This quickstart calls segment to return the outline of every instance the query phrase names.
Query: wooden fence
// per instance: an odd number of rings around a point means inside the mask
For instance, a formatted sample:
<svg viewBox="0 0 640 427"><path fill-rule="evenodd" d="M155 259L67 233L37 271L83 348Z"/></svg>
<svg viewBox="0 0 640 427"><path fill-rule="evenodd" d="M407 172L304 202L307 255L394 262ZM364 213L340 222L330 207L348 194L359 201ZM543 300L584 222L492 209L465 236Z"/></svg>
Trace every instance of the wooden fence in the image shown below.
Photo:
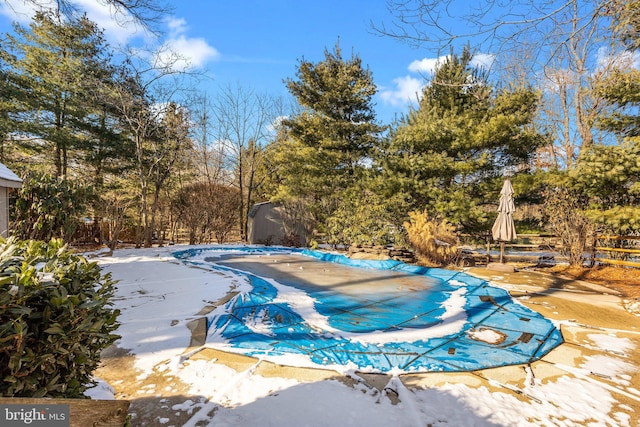
<svg viewBox="0 0 640 427"><path fill-rule="evenodd" d="M601 264L617 265L640 268L640 236L612 236L604 235L598 237L596 241L614 246L595 245L595 250L597 255L602 255L596 257L597 262ZM635 259L630 260L631 257Z"/></svg>
<svg viewBox="0 0 640 427"><path fill-rule="evenodd" d="M587 250L593 254L596 264L615 265L640 268L640 236L628 236L598 235L595 240L595 246ZM526 251L547 250L558 252L562 252L562 245L560 241L557 237L550 235L526 234L519 234L518 239L513 243L505 245L509 248Z"/></svg>
<svg viewBox="0 0 640 427"><path fill-rule="evenodd" d="M74 246L80 247L87 245L106 244L110 239L112 234L110 221L103 219L98 219L81 223L75 233L70 240ZM158 242L158 238L162 237L163 244L172 244L189 243L189 233L187 229L177 228L171 230L166 229L154 236L154 244ZM142 243L141 229L134 224L129 224L121 229L118 235L118 241L128 244ZM240 234L238 229L233 229L226 237L226 242L236 242L240 241ZM212 231L203 240L195 243L218 243Z"/></svg>

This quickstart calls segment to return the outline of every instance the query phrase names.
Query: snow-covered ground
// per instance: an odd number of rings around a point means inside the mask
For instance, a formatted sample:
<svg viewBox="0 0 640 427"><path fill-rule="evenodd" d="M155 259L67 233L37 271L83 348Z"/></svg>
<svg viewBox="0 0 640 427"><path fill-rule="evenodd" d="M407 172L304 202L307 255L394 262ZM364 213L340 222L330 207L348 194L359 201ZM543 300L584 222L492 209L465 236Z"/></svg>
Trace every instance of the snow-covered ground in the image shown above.
<svg viewBox="0 0 640 427"><path fill-rule="evenodd" d="M214 360L190 359L185 352L190 345L191 331L186 325L203 315L198 313L206 306L225 297L230 290L243 289L245 277L229 272L221 273L190 267L175 259L170 253L186 248L182 247L116 250L112 256L96 257L97 262L118 281L115 306L121 310L118 347L129 350L135 356L134 365L139 379L163 373L188 385L183 401L170 407L176 417L159 416L150 423L138 424L134 414L132 425L185 426L391 426L639 426L630 414L640 411L639 366L637 346L640 330L637 318L629 315L629 323L617 331L604 329L589 330L582 339L592 354L576 359L576 363L553 363L553 369L561 374L541 378L529 367L520 368L526 378L520 386L501 383L481 374L452 374L436 385L419 386L404 380L403 376L391 376L382 391L372 387L356 373L350 373L351 381L328 380L305 381L287 376L260 376L257 368L261 361L240 372ZM109 385L102 384L91 392L95 399L109 397ZM466 375L476 381L456 380ZM118 386L110 378L111 385L117 392ZM162 391L153 395L162 400ZM130 394L126 399L135 400Z"/></svg>

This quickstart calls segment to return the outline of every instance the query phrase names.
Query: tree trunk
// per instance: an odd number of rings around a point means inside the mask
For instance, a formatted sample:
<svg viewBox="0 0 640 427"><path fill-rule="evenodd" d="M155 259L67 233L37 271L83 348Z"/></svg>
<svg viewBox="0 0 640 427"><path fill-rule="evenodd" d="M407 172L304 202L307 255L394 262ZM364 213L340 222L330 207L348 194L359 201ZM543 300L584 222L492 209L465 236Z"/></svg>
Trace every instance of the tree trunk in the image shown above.
<svg viewBox="0 0 640 427"><path fill-rule="evenodd" d="M242 152L242 148L241 146L239 152L240 152L238 164L238 177L240 204L239 202L240 223L240 227L241 239L243 242L247 242L246 225L244 207L244 188L243 181Z"/></svg>
<svg viewBox="0 0 640 427"><path fill-rule="evenodd" d="M155 230L156 222L156 218L159 204L161 185L161 183L157 183L154 191L153 200L151 207L151 213L150 228L151 232L150 235L149 248L152 244L153 237L153 233ZM162 247L162 239L159 235L160 241L159 243Z"/></svg>
<svg viewBox="0 0 640 427"><path fill-rule="evenodd" d="M143 167L143 154L142 139L139 133L136 137L136 152L138 163L138 169L140 185L141 209L141 216L143 231L143 237L144 247L151 247L151 232L148 208L147 188L147 182Z"/></svg>
<svg viewBox="0 0 640 427"><path fill-rule="evenodd" d="M248 221L249 213L252 207L252 199L254 182L255 170L255 150L254 150L251 162L251 169L249 173L249 177L247 185L246 207L244 211L243 228L244 237L248 238Z"/></svg>

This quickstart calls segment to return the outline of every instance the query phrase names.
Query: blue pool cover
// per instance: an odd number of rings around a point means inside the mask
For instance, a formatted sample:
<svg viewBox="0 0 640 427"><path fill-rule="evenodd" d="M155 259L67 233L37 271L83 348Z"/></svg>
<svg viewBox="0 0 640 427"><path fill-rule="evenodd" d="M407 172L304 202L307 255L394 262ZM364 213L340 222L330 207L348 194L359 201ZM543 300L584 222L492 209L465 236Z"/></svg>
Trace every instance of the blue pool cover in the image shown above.
<svg viewBox="0 0 640 427"><path fill-rule="evenodd" d="M174 253L178 259L215 270L244 274L250 282L251 292L242 292L212 312L208 320L208 335L221 339L236 351L253 356L300 356L317 365L332 367L340 366L365 372L396 372L469 371L500 366L532 363L563 342L562 334L548 319L514 301L505 290L492 286L486 281L458 271L416 266L394 261L353 260L345 256L318 251L268 247L210 247L191 249ZM309 257L320 262L332 262L356 268L390 270L429 278L424 289L407 292L371 294L346 294L331 290L304 290L313 303L316 316L326 320L322 329L289 302L279 297L279 288L273 280L214 263L216 258L204 258L204 253L232 252L243 256L279 253Z"/></svg>

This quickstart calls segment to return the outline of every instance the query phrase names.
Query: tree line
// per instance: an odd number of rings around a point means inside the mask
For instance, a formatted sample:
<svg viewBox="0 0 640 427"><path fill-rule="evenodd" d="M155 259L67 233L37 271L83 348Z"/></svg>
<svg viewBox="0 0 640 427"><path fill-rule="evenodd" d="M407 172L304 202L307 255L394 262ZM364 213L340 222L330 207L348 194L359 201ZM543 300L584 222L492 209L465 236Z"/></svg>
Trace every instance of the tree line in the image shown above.
<svg viewBox="0 0 640 427"><path fill-rule="evenodd" d="M131 52L115 52L106 42L100 29L85 16L61 18L57 13L43 11L36 14L28 28L16 25L13 32L4 37L0 54L2 103L0 109L1 161L22 175L25 183L18 198L14 231L26 238L48 239L55 236L70 239L82 218L106 218L109 222L108 243L115 244L124 229L135 229L135 242L147 246L173 226L187 228L191 243L224 239L232 231L246 232L246 213L254 200L259 178L254 177L262 148L267 142L269 125L281 114L279 101L239 87L227 87L213 102L193 89L194 76L173 67L182 58L174 51L162 63L155 58Z"/></svg>
<svg viewBox="0 0 640 427"><path fill-rule="evenodd" d="M61 20L54 14L40 12L28 28L18 26L4 38L0 52L0 137L0 161L24 175L25 181L17 202L16 232L31 238L70 237L81 217L106 218L110 223L109 243L115 245L122 229L136 229L136 243L149 247L155 239L169 237L178 229L186 230L190 243L226 240L232 235L245 240L250 209L254 203L269 200L284 206L291 220L304 224L310 235L336 245L363 244L411 245L415 238L407 230L428 230L434 240L447 241L447 233L486 239L496 214L498 195L505 173L512 177L519 205L529 207L519 226L558 233L576 264L595 233L630 234L640 231L638 199L640 165L637 114L640 72L626 62L637 52L639 2L588 2L592 9L562 8L574 29L559 39L546 63L544 85L525 68L503 60L501 69L491 70L473 65L476 52L470 45L449 48L426 83L417 105L392 124L377 121L373 101L377 90L372 73L355 53L345 57L338 43L318 63L299 59L294 76L284 81L294 103L238 86L225 88L213 98L199 92L188 74L130 53L115 53L106 43L99 28L85 17ZM607 26L606 41L617 50L591 70L586 63L596 32ZM419 2L422 8L437 7L437 3ZM578 23L590 16L589 27ZM399 17L406 20L403 10L396 8Z"/></svg>

